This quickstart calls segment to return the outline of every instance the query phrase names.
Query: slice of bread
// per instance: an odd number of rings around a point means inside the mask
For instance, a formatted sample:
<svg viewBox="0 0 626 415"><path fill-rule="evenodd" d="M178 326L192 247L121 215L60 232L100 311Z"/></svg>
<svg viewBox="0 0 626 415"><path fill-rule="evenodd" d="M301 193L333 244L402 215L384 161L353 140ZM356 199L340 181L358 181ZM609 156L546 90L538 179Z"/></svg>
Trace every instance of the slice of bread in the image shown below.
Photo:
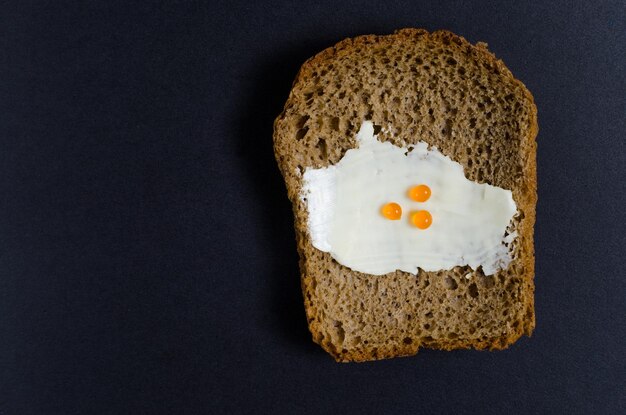
<svg viewBox="0 0 626 415"><path fill-rule="evenodd" d="M305 62L295 80L284 109L274 123L274 142L275 154L293 206L301 273L301 281L309 327L314 340L338 361L360 361L412 355L421 347L450 350L459 348L504 349L524 334L531 335L535 324L534 303L534 258L533 235L536 199L536 136L538 131L535 105L531 94L487 48L483 42L473 46L463 38L446 31L429 32L417 29L405 29L386 36L368 35L342 41ZM463 166L467 179L511 190L518 210L512 224L518 236L512 247L513 260L508 268L489 276L465 266L446 271L426 272L420 269L417 275L398 271L378 276L352 271L312 245L307 225L307 206L300 196L304 169L325 167L337 163L348 150L357 146L356 134L364 120L372 120L380 139L401 146L424 141Z"/></svg>

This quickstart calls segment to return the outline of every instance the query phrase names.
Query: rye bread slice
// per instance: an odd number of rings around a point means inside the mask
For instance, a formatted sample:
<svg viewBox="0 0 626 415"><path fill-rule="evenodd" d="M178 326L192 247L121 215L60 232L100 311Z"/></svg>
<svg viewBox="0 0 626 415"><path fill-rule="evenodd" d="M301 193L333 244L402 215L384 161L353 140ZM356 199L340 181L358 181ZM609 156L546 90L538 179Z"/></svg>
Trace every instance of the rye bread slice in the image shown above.
<svg viewBox="0 0 626 415"><path fill-rule="evenodd" d="M405 29L386 36L366 35L342 41L305 62L298 73L284 108L274 123L274 150L293 207L301 273L301 281L308 323L313 339L338 361L363 361L415 354L422 347L450 350L459 348L504 349L523 334L530 335L535 325L534 302L534 258L533 235L536 199L536 154L537 116L532 95L482 43L473 46L463 38L446 31L429 32L418 29ZM513 260L508 268L490 276L466 266L438 272L419 271L417 275L398 271L378 276L353 271L312 246L307 227L307 206L300 196L303 172L307 167L318 168L337 163L348 149L356 147L355 136L364 120L371 120L380 133L379 138L401 146L423 140L462 165L468 179L511 190L518 209L512 225L518 236L512 247Z"/></svg>

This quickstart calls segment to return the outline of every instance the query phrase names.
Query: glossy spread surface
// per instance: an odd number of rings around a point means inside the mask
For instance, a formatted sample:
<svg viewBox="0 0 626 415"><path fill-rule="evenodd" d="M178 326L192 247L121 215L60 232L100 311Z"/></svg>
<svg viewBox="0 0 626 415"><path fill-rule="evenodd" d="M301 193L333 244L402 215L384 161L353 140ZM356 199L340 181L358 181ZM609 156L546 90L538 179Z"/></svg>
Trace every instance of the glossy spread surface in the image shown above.
<svg viewBox="0 0 626 415"><path fill-rule="evenodd" d="M410 149L379 141L374 134L373 123L365 121L357 135L358 147L347 151L343 158L335 165L318 169L306 168L303 177L302 199L306 201L308 213L308 228L313 245L319 250L330 253L339 263L356 271L378 275L398 270L414 273L420 268L429 271L446 270L457 266L468 265L475 269L482 265L484 273L488 275L507 267L511 260L507 243L513 240L515 234L506 236L506 230L517 210L510 191L486 184L479 184L465 178L461 165L421 142Z"/></svg>

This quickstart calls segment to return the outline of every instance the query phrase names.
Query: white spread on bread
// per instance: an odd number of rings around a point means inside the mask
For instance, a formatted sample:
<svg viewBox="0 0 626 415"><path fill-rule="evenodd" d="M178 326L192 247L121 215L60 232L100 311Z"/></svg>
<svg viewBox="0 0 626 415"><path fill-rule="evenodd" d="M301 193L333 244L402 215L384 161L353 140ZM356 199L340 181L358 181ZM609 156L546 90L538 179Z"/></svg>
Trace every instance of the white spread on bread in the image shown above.
<svg viewBox="0 0 626 415"><path fill-rule="evenodd" d="M357 136L358 148L348 150L337 164L318 169L308 168L304 171L301 197L307 204L309 234L314 247L330 254L338 263L360 272L379 275L398 270L416 274L419 268L428 271L448 270L456 266L468 265L475 270L481 266L487 276L501 269L506 269L511 261L510 245L517 233L507 234L507 229L517 209L511 191L487 184L480 184L466 179L462 166L423 142L418 142L412 150L377 140L372 122L364 121ZM408 198L407 189L418 183L426 183L432 191L432 196L425 202L419 203ZM410 223L410 212L426 209L432 214L432 225L427 229L418 229ZM403 214L400 220L388 220L380 214L381 205L392 201L402 205Z"/></svg>

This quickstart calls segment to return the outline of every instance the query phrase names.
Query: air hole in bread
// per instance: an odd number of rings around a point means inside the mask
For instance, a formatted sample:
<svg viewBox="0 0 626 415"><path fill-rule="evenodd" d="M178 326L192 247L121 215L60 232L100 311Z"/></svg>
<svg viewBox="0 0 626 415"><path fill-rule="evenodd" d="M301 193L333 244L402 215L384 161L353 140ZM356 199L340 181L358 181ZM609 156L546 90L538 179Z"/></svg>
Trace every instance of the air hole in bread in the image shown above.
<svg viewBox="0 0 626 415"><path fill-rule="evenodd" d="M309 115L299 116L295 124L296 128L298 129L302 129L306 123L310 118Z"/></svg>
<svg viewBox="0 0 626 415"><path fill-rule="evenodd" d="M445 122L444 126L441 131L442 135L449 138L451 136L452 130L452 121L449 119L448 118Z"/></svg>
<svg viewBox="0 0 626 415"><path fill-rule="evenodd" d="M445 281L444 279L446 288L451 290L455 290L458 286L457 282L452 278L448 276L446 276Z"/></svg>
<svg viewBox="0 0 626 415"><path fill-rule="evenodd" d="M296 133L296 140L302 140L306 135L309 129L308 127L306 127L299 129Z"/></svg>
<svg viewBox="0 0 626 415"><path fill-rule="evenodd" d="M320 160L321 160L325 159L328 155L328 151L327 144L325 139L320 137L317 142L316 146L320 151Z"/></svg>
<svg viewBox="0 0 626 415"><path fill-rule="evenodd" d="M478 289L476 284L474 283L473 283L469 285L468 290L468 294L473 298L477 298L479 295Z"/></svg>

